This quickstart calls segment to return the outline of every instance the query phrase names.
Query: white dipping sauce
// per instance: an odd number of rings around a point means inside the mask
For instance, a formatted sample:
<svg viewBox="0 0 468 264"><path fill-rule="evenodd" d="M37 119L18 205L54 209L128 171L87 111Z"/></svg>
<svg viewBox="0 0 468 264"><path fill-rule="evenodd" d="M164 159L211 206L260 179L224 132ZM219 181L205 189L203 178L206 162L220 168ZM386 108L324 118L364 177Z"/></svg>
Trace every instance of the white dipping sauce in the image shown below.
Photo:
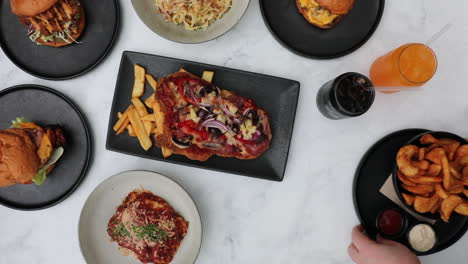
<svg viewBox="0 0 468 264"><path fill-rule="evenodd" d="M413 249L419 252L426 252L433 248L436 242L436 235L433 229L433 228L426 224L419 224L415 226L410 230L408 238L409 242Z"/></svg>

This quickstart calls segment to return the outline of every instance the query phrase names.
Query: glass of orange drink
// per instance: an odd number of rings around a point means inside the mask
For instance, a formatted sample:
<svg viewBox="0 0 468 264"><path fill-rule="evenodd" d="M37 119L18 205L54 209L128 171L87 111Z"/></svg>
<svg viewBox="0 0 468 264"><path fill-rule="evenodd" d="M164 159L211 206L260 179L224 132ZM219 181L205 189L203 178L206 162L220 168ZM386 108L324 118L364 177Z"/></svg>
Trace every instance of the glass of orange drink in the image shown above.
<svg viewBox="0 0 468 264"><path fill-rule="evenodd" d="M399 87L416 87L421 86L428 82L434 75L437 69L437 58L433 50L426 45L418 43L408 43L378 58L371 67L370 72L370 78L377 90L382 87L381 91L391 91L396 92L400 91ZM408 88L401 90L409 90Z"/></svg>

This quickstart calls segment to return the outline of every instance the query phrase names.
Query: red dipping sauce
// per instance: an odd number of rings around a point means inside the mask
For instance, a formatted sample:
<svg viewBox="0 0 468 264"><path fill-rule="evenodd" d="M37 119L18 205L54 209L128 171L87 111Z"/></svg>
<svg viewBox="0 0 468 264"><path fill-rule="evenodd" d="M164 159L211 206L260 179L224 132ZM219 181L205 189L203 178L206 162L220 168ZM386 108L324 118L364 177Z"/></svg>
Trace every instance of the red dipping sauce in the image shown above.
<svg viewBox="0 0 468 264"><path fill-rule="evenodd" d="M380 214L377 220L377 223L379 231L383 234L388 235L397 235L401 233L404 227L404 220L403 216L400 211L399 211L395 209L387 209Z"/></svg>

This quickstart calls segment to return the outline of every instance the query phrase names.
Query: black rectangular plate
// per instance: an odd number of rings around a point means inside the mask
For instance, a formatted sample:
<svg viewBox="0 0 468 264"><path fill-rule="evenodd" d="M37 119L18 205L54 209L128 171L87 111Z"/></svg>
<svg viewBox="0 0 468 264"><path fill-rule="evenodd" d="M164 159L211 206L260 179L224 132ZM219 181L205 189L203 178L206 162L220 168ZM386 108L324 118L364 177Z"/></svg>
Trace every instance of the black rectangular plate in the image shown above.
<svg viewBox="0 0 468 264"><path fill-rule="evenodd" d="M276 181L283 181L293 129L300 86L299 82L286 79L194 62L159 56L126 51L122 55L121 63L118 76L110 115L106 146L108 150L146 158L230 173ZM162 155L161 150L155 146L146 152L141 147L137 139L129 136L126 132L116 136L112 126L118 121L117 112L124 112L130 103L134 77L134 64L138 64L144 67L146 71L156 78L160 78L176 72L182 68L198 76L202 75L203 71L215 71L213 83L222 89L231 90L242 96L253 99L258 106L264 108L269 116L273 137L270 148L265 153L255 160L241 160L234 158L226 158L215 156L204 162L194 161L180 155L174 155L166 159ZM147 98L152 92L152 88L146 83L145 95L141 98Z"/></svg>

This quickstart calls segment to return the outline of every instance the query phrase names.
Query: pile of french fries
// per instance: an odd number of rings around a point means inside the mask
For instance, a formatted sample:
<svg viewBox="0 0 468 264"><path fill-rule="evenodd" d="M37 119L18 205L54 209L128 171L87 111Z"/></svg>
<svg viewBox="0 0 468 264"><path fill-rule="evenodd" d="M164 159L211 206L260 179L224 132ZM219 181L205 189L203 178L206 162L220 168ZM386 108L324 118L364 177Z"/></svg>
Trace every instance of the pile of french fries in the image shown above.
<svg viewBox="0 0 468 264"><path fill-rule="evenodd" d="M464 188L468 185L468 145L462 145L456 140L445 138L438 139L429 134L426 134L419 139L423 147L419 147L415 145L408 145L403 147L398 151L397 158L398 169L397 176L403 189L406 190L402 195L407 205L413 206L416 211L420 213L439 213L441 218L448 223L453 212L463 215L468 216L468 190Z"/></svg>
<svg viewBox="0 0 468 264"><path fill-rule="evenodd" d="M117 112L118 120L113 129L118 136L126 130L128 131L128 135L137 138L142 148L147 152L153 145L153 141L150 137L157 132L156 121L158 117L153 110L156 107L155 102L156 98L157 82L151 74L146 73L146 69L136 63L134 66L134 81L131 99L131 103L123 113ZM145 94L145 84L147 81L153 90L153 93L148 98L144 99L140 98ZM202 78L211 83L215 73L211 71L204 71ZM168 157L173 154L171 150L163 148L162 151L164 157ZM179 72L187 72L183 67Z"/></svg>

